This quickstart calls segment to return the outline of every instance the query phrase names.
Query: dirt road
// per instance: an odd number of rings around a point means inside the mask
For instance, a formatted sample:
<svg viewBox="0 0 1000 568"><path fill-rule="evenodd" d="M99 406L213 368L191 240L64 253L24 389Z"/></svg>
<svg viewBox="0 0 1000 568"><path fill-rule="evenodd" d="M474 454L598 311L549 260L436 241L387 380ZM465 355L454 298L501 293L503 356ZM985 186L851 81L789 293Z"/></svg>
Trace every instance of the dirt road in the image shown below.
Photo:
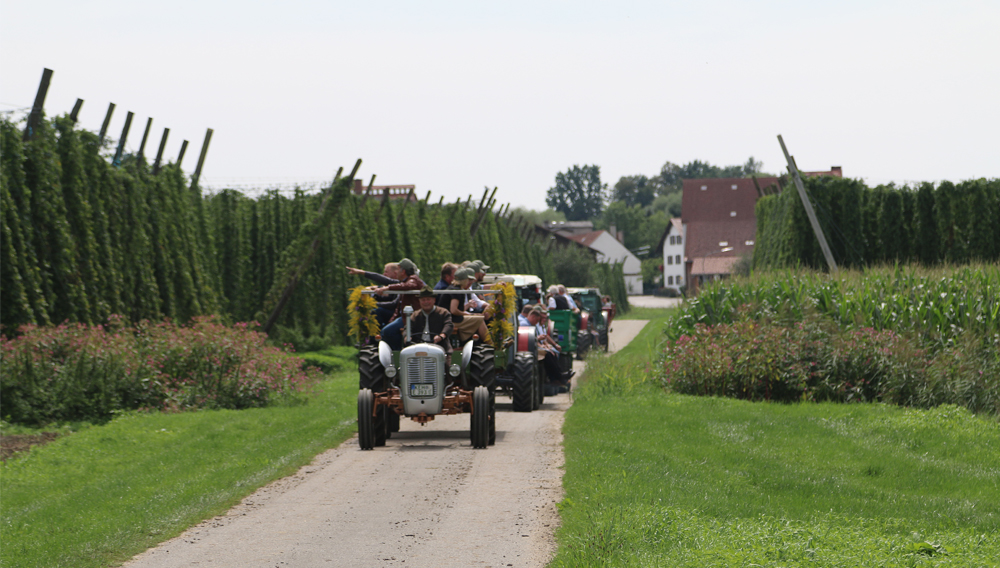
<svg viewBox="0 0 1000 568"><path fill-rule="evenodd" d="M563 414L572 402L569 393L547 398L541 410L530 413L512 413L509 398L497 398L497 443L487 450L473 450L469 440L469 416L443 416L424 427L404 419L399 434L394 434L385 447L361 452L356 437L321 455L294 475L262 488L224 515L205 522L129 561L127 568L153 568L203 566L226 567L364 567L391 566L420 567L517 567L544 566L555 551L554 531L558 523L556 504L561 498ZM611 346L622 347L640 331L645 321L617 321L612 327Z"/></svg>

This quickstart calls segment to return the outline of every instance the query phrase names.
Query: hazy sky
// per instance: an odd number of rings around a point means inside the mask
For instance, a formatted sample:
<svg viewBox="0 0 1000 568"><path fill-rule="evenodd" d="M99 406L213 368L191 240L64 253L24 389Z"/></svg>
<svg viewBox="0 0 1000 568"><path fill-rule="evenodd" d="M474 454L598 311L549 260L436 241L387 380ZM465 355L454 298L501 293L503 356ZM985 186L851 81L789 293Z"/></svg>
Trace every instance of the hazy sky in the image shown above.
<svg viewBox="0 0 1000 568"><path fill-rule="evenodd" d="M115 0L0 0L0 111L31 106L44 66L55 70L45 107L49 114L68 112L77 97L85 99L80 126L98 131L109 102L118 104L109 133L118 138L128 110L135 112L128 148L137 149L147 116L155 118L147 154L154 153L164 126L171 129L166 155L175 159L182 139L191 141L183 166L192 172L206 127L215 129L202 180L208 186L321 181L363 157L361 178L383 184L416 184L421 198L428 190L451 201L496 185L500 202L540 209L556 173L576 164L597 164L609 186L624 174L656 174L665 160L681 164L698 158L719 165L742 163L752 154L772 173L785 166L775 135L782 134L802 169L817 170L840 164L847 176L864 178L870 183L1000 177L1000 1L908 1L494 2L176 1L161 3Z"/></svg>

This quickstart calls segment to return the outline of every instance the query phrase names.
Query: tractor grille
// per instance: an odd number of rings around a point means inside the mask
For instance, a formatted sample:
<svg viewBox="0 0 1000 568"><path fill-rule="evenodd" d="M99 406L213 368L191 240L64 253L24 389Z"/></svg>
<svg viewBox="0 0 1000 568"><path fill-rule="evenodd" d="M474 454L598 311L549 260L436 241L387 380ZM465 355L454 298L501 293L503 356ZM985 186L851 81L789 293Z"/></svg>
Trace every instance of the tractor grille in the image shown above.
<svg viewBox="0 0 1000 568"><path fill-rule="evenodd" d="M423 384L434 385L434 390L432 396L436 395L436 386L439 374L439 371L436 359L431 357L413 357L407 360L406 365L407 379L408 385Z"/></svg>

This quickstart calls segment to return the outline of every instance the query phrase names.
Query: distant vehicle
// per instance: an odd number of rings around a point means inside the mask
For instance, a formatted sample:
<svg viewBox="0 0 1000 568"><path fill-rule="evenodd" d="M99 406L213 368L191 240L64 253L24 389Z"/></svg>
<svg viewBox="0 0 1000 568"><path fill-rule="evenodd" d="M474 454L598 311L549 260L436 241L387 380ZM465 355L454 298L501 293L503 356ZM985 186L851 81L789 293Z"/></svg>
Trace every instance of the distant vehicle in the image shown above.
<svg viewBox="0 0 1000 568"><path fill-rule="evenodd" d="M567 288L567 292L572 297L581 310L581 315L585 312L587 316L581 316L581 334L578 343L586 345L582 348L583 353L592 346L597 346L607 352L608 346L608 336L612 322L616 313L616 306L612 303L605 305L602 300L603 296L598 288Z"/></svg>

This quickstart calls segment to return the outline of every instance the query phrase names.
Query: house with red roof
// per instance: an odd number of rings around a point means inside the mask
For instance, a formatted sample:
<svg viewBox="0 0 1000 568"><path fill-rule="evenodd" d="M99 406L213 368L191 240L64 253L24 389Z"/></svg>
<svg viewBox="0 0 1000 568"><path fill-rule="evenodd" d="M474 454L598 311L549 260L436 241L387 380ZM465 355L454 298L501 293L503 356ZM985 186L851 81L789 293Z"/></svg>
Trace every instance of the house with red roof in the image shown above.
<svg viewBox="0 0 1000 568"><path fill-rule="evenodd" d="M755 206L759 195L758 186L752 178L684 179L682 191L682 222L685 239L684 249L685 281L689 290L694 292L702 282L723 278L731 274L733 266L744 256L752 255L756 230ZM756 180L760 187L777 184L778 178L764 177Z"/></svg>

